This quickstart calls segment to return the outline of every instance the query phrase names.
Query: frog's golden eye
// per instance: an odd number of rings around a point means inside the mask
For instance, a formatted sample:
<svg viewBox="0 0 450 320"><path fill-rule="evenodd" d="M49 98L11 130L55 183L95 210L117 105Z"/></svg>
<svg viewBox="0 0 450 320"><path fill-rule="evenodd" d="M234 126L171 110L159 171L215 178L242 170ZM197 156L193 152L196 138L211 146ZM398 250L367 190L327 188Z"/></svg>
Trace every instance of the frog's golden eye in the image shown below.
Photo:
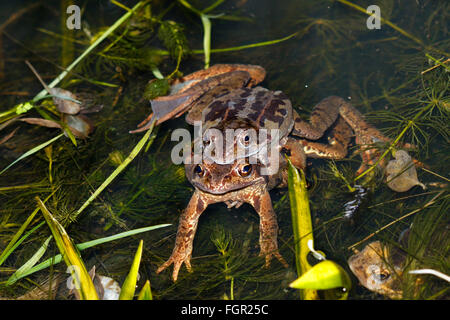
<svg viewBox="0 0 450 320"><path fill-rule="evenodd" d="M250 164L245 164L240 167L238 171L239 171L239 173L242 177L246 177L250 175L252 171L252 165Z"/></svg>
<svg viewBox="0 0 450 320"><path fill-rule="evenodd" d="M194 169L194 174L195 172L198 176L202 177L204 174L204 170L201 165L196 165Z"/></svg>

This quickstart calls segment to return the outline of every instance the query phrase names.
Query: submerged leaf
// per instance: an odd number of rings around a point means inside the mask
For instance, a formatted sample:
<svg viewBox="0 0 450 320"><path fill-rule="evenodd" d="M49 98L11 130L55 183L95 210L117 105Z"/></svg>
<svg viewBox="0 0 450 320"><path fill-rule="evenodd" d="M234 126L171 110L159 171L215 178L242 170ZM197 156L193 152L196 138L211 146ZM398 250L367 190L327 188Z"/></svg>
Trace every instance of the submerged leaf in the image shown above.
<svg viewBox="0 0 450 320"><path fill-rule="evenodd" d="M425 185L418 180L417 173L416 169L411 157L406 151L402 150L397 150L394 155L395 160L390 160L385 169L386 173L387 184L389 188L397 192L403 192L407 191L413 187L417 185L421 186L424 189L426 189Z"/></svg>
<svg viewBox="0 0 450 320"><path fill-rule="evenodd" d="M66 114L71 114L71 115L79 113L81 109L81 105L78 100L76 95L69 91L64 89L58 88L50 88L50 93L54 96L53 100L59 112Z"/></svg>

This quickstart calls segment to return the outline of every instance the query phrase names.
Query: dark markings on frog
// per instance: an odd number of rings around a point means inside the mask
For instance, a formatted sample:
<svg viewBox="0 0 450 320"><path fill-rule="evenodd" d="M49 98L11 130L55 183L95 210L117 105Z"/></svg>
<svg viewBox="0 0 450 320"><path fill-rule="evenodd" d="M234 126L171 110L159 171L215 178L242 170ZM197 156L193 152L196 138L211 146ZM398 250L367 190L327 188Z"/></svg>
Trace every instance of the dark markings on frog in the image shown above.
<svg viewBox="0 0 450 320"><path fill-rule="evenodd" d="M243 88L243 90L241 91L243 91L240 95L241 98L245 98L250 96L252 94L252 90L249 88Z"/></svg>
<svg viewBox="0 0 450 320"><path fill-rule="evenodd" d="M269 105L266 109L264 113L265 117L261 117L260 122L260 126L264 126L264 121L267 119L274 122L279 123L277 124L281 126L284 120L284 116L277 115L277 113L281 113L280 110L282 110L282 109L278 107L285 105L285 101L278 99L274 99L272 100L271 100ZM285 112L287 111L283 109L283 110Z"/></svg>
<svg viewBox="0 0 450 320"><path fill-rule="evenodd" d="M214 121L221 118L228 108L227 103L223 103L222 101L215 101L209 105L209 111L205 116L205 120L208 121Z"/></svg>

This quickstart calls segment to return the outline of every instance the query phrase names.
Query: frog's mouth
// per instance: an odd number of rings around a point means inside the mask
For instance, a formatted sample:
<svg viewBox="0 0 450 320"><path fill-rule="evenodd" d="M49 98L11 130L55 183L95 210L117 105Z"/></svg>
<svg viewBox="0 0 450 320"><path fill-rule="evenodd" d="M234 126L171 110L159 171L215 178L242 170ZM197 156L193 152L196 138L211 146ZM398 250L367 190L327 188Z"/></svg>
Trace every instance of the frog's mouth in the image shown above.
<svg viewBox="0 0 450 320"><path fill-rule="evenodd" d="M225 194L233 191L240 190L244 189L256 184L261 184L266 182L264 178L265 177L259 177L256 179L252 179L252 180L245 183L241 183L237 185L228 186L226 185L218 186L220 185L206 185L192 180L192 184L197 188L206 193L218 195Z"/></svg>

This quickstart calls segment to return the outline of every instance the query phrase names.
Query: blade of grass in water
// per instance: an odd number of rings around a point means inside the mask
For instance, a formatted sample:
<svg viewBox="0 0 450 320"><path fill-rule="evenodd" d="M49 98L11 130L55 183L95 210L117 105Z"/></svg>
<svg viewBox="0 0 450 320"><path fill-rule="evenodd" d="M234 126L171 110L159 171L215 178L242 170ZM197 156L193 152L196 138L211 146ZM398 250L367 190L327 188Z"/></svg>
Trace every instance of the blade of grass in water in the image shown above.
<svg viewBox="0 0 450 320"><path fill-rule="evenodd" d="M147 280L144 285L142 289L139 294L137 299L140 300L153 300L150 283L149 280Z"/></svg>
<svg viewBox="0 0 450 320"><path fill-rule="evenodd" d="M22 274L28 270L39 261L39 260L44 254L52 237L53 236L49 236L44 242L42 246L38 249L28 261L18 269L16 271L11 277L7 280L6 285L10 285L12 284L20 278L17 277L21 274Z"/></svg>
<svg viewBox="0 0 450 320"><path fill-rule="evenodd" d="M311 267L307 259L307 255L309 251L308 245L308 241L313 241L312 226L309 204L309 200L306 188L306 182L304 174L302 170L297 170L288 159L288 188L291 210L296 258L296 265L297 273L299 277L308 271ZM312 289L305 289L300 291L302 300L318 300L318 294L316 290Z"/></svg>
<svg viewBox="0 0 450 320"><path fill-rule="evenodd" d="M137 281L138 273L142 255L143 247L143 240L140 240L139 245L132 263L129 274L127 276L122 286L121 291L119 296L119 300L132 300L134 296Z"/></svg>
<svg viewBox="0 0 450 320"><path fill-rule="evenodd" d="M128 156L111 174L95 191L89 198L80 208L76 213L73 218L74 220L81 213L115 178L118 174L124 170L128 165L137 155L143 147L148 139L154 127L155 121L153 121L152 125Z"/></svg>
<svg viewBox="0 0 450 320"><path fill-rule="evenodd" d="M159 225L151 226L132 230L106 237L85 242L80 244L76 244L77 249L81 251L98 245L119 239L141 233L169 226L171 224L161 224ZM14 283L18 280L31 274L44 269L50 266L58 263L62 261L61 253L57 255L48 259L37 265L27 270L23 268L23 270L20 274L16 272L7 280L7 285L10 285Z"/></svg>
<svg viewBox="0 0 450 320"><path fill-rule="evenodd" d="M0 176L2 174L11 167L18 162L39 151L55 141L62 137L65 134L61 134L57 136L33 148L25 153L17 159L10 164L0 172Z"/></svg>
<svg viewBox="0 0 450 320"><path fill-rule="evenodd" d="M0 257L0 267L11 253L33 232L41 226L44 222L41 223L28 232L21 238L20 238L39 210L37 207L30 215L22 225L3 251ZM44 199L44 203L51 197L52 197L58 189L57 187L51 194Z"/></svg>
<svg viewBox="0 0 450 320"><path fill-rule="evenodd" d="M42 201L37 196L36 198L39 207L52 233L58 248L61 253L64 260L71 273L76 285L75 286L81 300L99 300L98 296L92 280L81 258L67 233L63 227L53 216Z"/></svg>

